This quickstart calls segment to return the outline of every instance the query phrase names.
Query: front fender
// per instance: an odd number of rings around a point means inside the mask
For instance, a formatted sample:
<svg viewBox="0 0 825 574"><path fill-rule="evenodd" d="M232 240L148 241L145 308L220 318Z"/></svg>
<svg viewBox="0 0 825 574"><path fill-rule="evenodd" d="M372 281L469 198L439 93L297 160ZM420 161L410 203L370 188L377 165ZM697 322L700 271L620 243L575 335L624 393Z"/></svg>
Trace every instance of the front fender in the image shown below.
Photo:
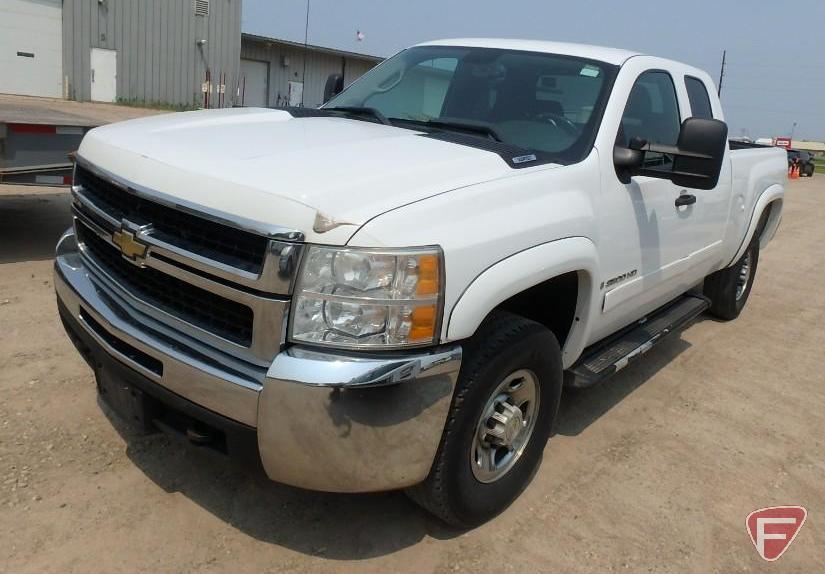
<svg viewBox="0 0 825 574"><path fill-rule="evenodd" d="M596 247L590 239L583 237L572 237L549 242L514 254L489 267L476 277L460 296L449 314L447 330L447 339L452 341L464 339L473 335L485 317L500 304L515 295L542 282L569 272L577 272L579 276L579 288L575 318L563 350L563 363L566 368L577 359L584 347L589 316L593 307L595 282L593 278L597 276L598 258Z"/></svg>

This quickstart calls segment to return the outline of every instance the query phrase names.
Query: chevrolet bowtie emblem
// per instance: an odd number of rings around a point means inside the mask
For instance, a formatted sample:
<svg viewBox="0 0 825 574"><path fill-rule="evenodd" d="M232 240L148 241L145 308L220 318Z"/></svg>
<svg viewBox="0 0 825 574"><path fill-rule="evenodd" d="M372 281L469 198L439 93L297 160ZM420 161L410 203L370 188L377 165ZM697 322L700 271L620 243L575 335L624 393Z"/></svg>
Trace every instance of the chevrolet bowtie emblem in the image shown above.
<svg viewBox="0 0 825 574"><path fill-rule="evenodd" d="M144 258L146 254L148 246L138 241L133 232L122 229L113 233L112 240L114 244L118 247L123 255L130 260L138 262Z"/></svg>

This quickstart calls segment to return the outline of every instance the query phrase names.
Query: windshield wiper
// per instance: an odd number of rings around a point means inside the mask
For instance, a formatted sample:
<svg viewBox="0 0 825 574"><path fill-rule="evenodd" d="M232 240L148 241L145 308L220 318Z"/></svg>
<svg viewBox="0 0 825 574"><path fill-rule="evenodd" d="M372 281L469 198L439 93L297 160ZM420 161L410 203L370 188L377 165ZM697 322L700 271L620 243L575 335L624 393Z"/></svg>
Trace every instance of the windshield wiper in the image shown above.
<svg viewBox="0 0 825 574"><path fill-rule="evenodd" d="M322 108L324 110L337 111L354 115L366 115L371 116L378 120L381 124L388 125L392 125L390 121L378 110L375 108L370 107L348 106L340 106L336 107Z"/></svg>
<svg viewBox="0 0 825 574"><path fill-rule="evenodd" d="M487 136L498 142L504 141L497 132L491 125L481 122L462 120L445 119L432 119L422 123L438 128L454 129L468 132L472 132Z"/></svg>
<svg viewBox="0 0 825 574"><path fill-rule="evenodd" d="M481 135L486 136L495 141L502 142L503 140L497 132L491 125L484 122L469 120L465 120L445 118L435 118L427 120L417 120L402 118L392 118L392 120L400 122L406 122L421 126L468 132Z"/></svg>

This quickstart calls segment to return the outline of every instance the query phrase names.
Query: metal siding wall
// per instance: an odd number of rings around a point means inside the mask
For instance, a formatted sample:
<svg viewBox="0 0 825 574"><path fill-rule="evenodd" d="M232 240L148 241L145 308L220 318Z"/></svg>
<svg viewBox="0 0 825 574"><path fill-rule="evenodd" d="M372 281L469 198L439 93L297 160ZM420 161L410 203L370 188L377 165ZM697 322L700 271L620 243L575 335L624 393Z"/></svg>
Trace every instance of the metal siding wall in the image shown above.
<svg viewBox="0 0 825 574"><path fill-rule="evenodd" d="M302 80L304 48L273 42L244 39L241 45L241 58L269 62L269 106L286 105L288 96L288 82ZM341 73L345 59L341 56L310 49L307 57L306 78L304 89L304 107L316 107L322 104L323 92L328 74ZM376 64L371 61L347 56L345 80L348 85ZM282 62L284 57L290 58L289 67L283 67Z"/></svg>
<svg viewBox="0 0 825 574"><path fill-rule="evenodd" d="M119 99L193 106L202 103L201 85L207 68L211 69L213 82L212 106L217 106L219 96L217 89L220 72L226 73L225 107L234 104L234 89L239 66L241 38L241 0L211 0L209 16L194 16L193 0L108 0L102 4L95 0L64 0L63 37L64 74L68 81L69 99L88 100L91 94L90 54L93 47L117 50L117 87ZM206 40L206 45L201 48L194 43L201 38Z"/></svg>
<svg viewBox="0 0 825 574"><path fill-rule="evenodd" d="M69 2L64 2L62 26L63 46L62 54L63 76L63 93L65 97L72 98L71 87L68 82L68 78L72 76L73 72L72 68L73 64L73 44L64 39L70 34L73 29L74 12Z"/></svg>
<svg viewBox="0 0 825 574"><path fill-rule="evenodd" d="M346 60L346 69L344 81L345 87L349 85L372 68L378 64L371 61L348 57Z"/></svg>

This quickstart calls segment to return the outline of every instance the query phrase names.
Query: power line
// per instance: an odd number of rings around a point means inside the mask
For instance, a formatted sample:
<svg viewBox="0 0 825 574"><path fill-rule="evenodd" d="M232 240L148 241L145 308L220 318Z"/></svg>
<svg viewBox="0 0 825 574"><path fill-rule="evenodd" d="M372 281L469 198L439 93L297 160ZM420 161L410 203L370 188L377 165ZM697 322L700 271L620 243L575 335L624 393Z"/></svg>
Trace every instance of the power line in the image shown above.
<svg viewBox="0 0 825 574"><path fill-rule="evenodd" d="M798 109L794 110L773 108L758 106L754 106L738 104L725 104L724 108L742 109L774 114L787 114L796 115L800 113ZM825 114L813 112L809 112L805 111L803 115L806 117L825 118Z"/></svg>
<svg viewBox="0 0 825 574"><path fill-rule="evenodd" d="M786 64L775 64L755 63L739 62L733 61L735 62L727 62L727 65L736 68L744 67L745 68L763 68L780 69L784 70L788 68ZM793 63L793 69L802 68L811 68L821 70L823 66L815 64L799 64Z"/></svg>

